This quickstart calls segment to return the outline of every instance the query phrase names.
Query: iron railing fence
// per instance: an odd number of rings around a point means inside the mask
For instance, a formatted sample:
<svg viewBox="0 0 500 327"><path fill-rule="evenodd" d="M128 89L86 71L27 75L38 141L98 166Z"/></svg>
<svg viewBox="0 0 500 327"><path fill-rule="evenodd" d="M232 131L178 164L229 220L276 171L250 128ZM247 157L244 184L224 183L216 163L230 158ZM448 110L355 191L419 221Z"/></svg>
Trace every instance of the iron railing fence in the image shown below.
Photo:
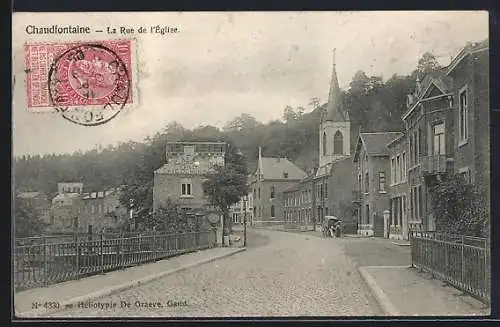
<svg viewBox="0 0 500 327"><path fill-rule="evenodd" d="M418 232L412 231L409 233L411 242L411 257L412 265L430 273L478 299L485 303L490 303L491 299L491 251L489 239L433 232Z"/></svg>
<svg viewBox="0 0 500 327"><path fill-rule="evenodd" d="M102 234L98 235L76 237L56 240L50 237L32 238L30 243L24 240L23 245L15 244L13 254L13 264L14 286L16 291L72 280L108 271L124 268L170 257L198 250L216 247L216 232L212 230L203 231L172 234L168 233L154 233L146 235L116 236Z"/></svg>

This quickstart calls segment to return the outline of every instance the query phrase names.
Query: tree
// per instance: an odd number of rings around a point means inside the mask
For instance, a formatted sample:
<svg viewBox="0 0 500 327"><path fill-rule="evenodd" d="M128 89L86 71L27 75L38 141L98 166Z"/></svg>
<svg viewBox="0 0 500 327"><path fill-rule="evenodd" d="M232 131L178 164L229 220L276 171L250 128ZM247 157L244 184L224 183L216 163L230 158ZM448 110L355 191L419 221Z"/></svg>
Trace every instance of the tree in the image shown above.
<svg viewBox="0 0 500 327"><path fill-rule="evenodd" d="M167 199L167 202L161 207L155 210L155 212L147 217L143 223L145 229L158 231L170 233L177 233L190 231L193 226L190 226L186 215L180 208L178 204L170 199Z"/></svg>
<svg viewBox="0 0 500 327"><path fill-rule="evenodd" d="M297 113L294 110L291 106L288 105L284 108L283 113L283 120L287 123L289 123L295 121L298 117Z"/></svg>
<svg viewBox="0 0 500 327"><path fill-rule="evenodd" d="M39 217L34 207L22 199L16 197L14 205L15 205L15 237L17 238L37 236L41 235L44 230L47 226Z"/></svg>
<svg viewBox="0 0 500 327"><path fill-rule="evenodd" d="M443 179L441 182L434 182L430 189L432 202L433 213L436 220L436 230L446 232L464 235L480 237L487 237L489 228L489 212L486 192L476 185L468 183L460 175L453 175Z"/></svg>
<svg viewBox="0 0 500 327"><path fill-rule="evenodd" d="M438 62L436 58L432 53L426 51L418 61L417 70L413 71L412 76L415 80L417 76L417 74L420 79L422 79L429 73L437 71L441 69L442 68L440 64Z"/></svg>
<svg viewBox="0 0 500 327"><path fill-rule="evenodd" d="M248 193L247 178L247 162L244 156L233 144L229 142L226 148L225 158L225 162L223 166L216 166L213 173L207 176L207 180L203 184L204 191L208 194L211 204L217 208L222 213L224 223L223 236L227 236L231 233L229 210L230 206L240 201L241 197Z"/></svg>
<svg viewBox="0 0 500 327"><path fill-rule="evenodd" d="M311 106L313 110L314 110L318 108L320 104L320 98L318 97L313 97L309 100L311 101L307 104Z"/></svg>

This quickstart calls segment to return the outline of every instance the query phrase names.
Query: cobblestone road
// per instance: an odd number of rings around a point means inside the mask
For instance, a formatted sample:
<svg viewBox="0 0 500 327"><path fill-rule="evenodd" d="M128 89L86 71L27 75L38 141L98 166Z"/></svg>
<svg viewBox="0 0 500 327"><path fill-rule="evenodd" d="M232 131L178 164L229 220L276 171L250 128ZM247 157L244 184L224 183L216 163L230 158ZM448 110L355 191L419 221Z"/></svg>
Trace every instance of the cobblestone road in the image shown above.
<svg viewBox="0 0 500 327"><path fill-rule="evenodd" d="M239 254L175 274L105 298L93 301L92 306L98 305L115 304L115 308L104 309L94 308L75 308L68 311L54 313L52 317L196 317L249 316L311 316L380 315L380 310L351 260L342 252L340 244L334 240L298 234L269 231L250 231L249 236L249 249ZM251 246L252 241L261 246Z"/></svg>

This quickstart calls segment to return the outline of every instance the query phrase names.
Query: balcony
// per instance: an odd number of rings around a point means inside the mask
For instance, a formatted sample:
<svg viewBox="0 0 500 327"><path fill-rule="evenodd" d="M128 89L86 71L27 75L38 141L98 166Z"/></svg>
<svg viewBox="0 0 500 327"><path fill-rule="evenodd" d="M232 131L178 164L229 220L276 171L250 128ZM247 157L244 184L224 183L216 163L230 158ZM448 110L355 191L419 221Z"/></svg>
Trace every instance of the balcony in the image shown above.
<svg viewBox="0 0 500 327"><path fill-rule="evenodd" d="M362 194L360 190L353 190L352 193L352 201L358 203L356 202L361 202L362 196Z"/></svg>
<svg viewBox="0 0 500 327"><path fill-rule="evenodd" d="M432 155L428 156L420 157L421 161L421 169L423 174L427 175L442 174L447 173L452 171L453 160L445 155Z"/></svg>

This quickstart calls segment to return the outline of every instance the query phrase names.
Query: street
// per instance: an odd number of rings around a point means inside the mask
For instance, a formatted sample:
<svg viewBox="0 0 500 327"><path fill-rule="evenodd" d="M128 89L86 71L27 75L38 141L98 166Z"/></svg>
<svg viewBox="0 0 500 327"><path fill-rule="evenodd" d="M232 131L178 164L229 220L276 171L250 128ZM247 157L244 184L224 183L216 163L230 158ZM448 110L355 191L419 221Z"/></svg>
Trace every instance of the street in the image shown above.
<svg viewBox="0 0 500 327"><path fill-rule="evenodd" d="M311 235L259 230L248 230L248 251L217 261L192 268L110 296L85 303L70 310L54 313L50 317L197 317L250 316L359 316L381 315L382 313L371 293L363 281L354 263L342 250L342 240L325 239Z"/></svg>

